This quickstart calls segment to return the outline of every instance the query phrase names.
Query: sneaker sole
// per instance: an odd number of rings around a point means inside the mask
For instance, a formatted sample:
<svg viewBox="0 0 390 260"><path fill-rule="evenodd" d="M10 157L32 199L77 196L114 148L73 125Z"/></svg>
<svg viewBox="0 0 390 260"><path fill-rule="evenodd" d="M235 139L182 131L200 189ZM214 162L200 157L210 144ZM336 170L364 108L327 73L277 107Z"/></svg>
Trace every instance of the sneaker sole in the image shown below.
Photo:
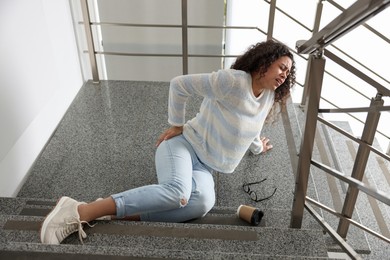
<svg viewBox="0 0 390 260"><path fill-rule="evenodd" d="M61 208L61 207L64 203L68 197L61 197L61 198L57 203L55 207L47 216L42 224L40 234L41 242L44 243L44 239L48 223L52 220L52 219L58 212Z"/></svg>

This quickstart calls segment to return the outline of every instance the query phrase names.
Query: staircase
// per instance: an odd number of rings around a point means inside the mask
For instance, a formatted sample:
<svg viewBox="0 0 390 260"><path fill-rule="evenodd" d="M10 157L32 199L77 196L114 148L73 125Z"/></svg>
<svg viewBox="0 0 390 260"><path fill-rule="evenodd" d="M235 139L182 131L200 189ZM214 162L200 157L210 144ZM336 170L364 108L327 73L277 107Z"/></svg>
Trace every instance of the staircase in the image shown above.
<svg viewBox="0 0 390 260"><path fill-rule="evenodd" d="M93 229L85 229L88 235L84 245L81 245L76 235L69 236L60 246L50 246L40 244L38 233L41 221L55 203L53 200L16 198L18 199L2 199L2 204L12 205L12 212L4 213L1 220L6 241L2 242L3 251L0 256L16 257L20 254L29 255L33 252L41 259L51 259L63 254L67 257L71 255L77 259L90 259L87 257L105 257L104 259L118 259L122 256L144 259L158 259L162 258L177 259L233 259L269 257L278 259L293 258L299 256L305 259L320 255L327 256L321 232L310 230L293 230L274 226L260 227L251 227L242 222L235 217L235 209L217 207L206 217L199 222L174 224L170 223L158 223L115 221L100 221ZM309 241L312 249L305 247ZM301 251L302 247L306 248L305 253ZM272 220L268 218L268 223Z"/></svg>
<svg viewBox="0 0 390 260"><path fill-rule="evenodd" d="M357 145L336 131L318 122L313 153L313 159L328 165L349 176L351 175L354 160L356 155ZM341 212L342 204L346 194L347 188L346 184L314 167L311 167L311 174L308 189L308 196L320 202L329 207ZM390 208L386 205L361 192L358 198L353 217L354 220L378 233L390 237ZM387 243L351 225L346 241L360 254L366 259L388 259L390 252L390 247ZM381 157L371 152L367 165L365 176L363 182L367 185L375 188L386 193L390 194L390 163L386 161ZM297 117L296 121L298 126L293 130L298 131L303 130L304 115L303 111L296 103L289 107L289 112L293 111ZM337 229L339 219L328 213L314 207L335 231ZM341 121L334 121L333 124L352 134L352 130L347 122ZM330 238L326 238L328 251L338 252L340 249ZM374 142L374 146L380 149L378 144Z"/></svg>
<svg viewBox="0 0 390 260"><path fill-rule="evenodd" d="M0 259L118 259L329 259L328 252L340 250L306 211L302 229L289 229L294 186L294 167L300 142L300 124L303 114L295 104L288 104L288 113L272 125L264 126L263 135L270 138L274 147L270 152L260 156L246 155L234 174L214 173L217 200L214 209L204 218L183 223L163 223L116 221L97 221L95 228L86 228L87 237L81 245L76 234L71 235L60 245L42 245L39 239L39 229L44 217L51 209L58 198L64 195L83 201L90 201L124 190L156 182L154 167L154 145L157 136L167 127L168 82L103 81L99 84L85 83L49 142L32 169L27 180L16 198L0 198ZM368 254L366 259L386 259L369 257L390 256L388 249L380 243L373 246L362 231L355 230L347 240L359 253ZM321 200L334 200L329 202L335 204L334 189L328 191L322 174L313 172L308 195ZM264 216L259 226L254 227L236 217L236 208L242 204L253 205L264 211ZM242 189L242 183L256 181L267 178L265 182L254 187L259 196L267 197L277 187L275 194L270 200L254 203ZM194 97L187 106L187 120L195 115L202 100ZM332 224L337 223L324 213L323 217ZM359 216L362 220L369 217L359 210ZM386 212L383 216L384 223L390 223ZM317 156L324 156L324 152L318 149ZM342 190L342 186L335 182L337 190Z"/></svg>

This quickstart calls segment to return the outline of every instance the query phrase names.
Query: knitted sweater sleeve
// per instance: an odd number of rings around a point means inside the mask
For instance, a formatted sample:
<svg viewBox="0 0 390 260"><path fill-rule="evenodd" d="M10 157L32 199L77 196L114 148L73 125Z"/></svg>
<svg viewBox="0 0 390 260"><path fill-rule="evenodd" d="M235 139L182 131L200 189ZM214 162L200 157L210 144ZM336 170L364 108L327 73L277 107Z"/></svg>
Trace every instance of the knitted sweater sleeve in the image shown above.
<svg viewBox="0 0 390 260"><path fill-rule="evenodd" d="M263 145L261 139L260 141L260 136L257 136L252 143L249 148L249 149L252 153L258 155L256 154L260 154L263 150Z"/></svg>
<svg viewBox="0 0 390 260"><path fill-rule="evenodd" d="M168 123L174 126L182 126L185 122L185 112L187 99L194 95L198 95L212 99L222 99L231 88L234 82L234 78L232 74L225 70L220 70L216 72L205 74L197 74L178 76L171 80L170 84L168 106Z"/></svg>

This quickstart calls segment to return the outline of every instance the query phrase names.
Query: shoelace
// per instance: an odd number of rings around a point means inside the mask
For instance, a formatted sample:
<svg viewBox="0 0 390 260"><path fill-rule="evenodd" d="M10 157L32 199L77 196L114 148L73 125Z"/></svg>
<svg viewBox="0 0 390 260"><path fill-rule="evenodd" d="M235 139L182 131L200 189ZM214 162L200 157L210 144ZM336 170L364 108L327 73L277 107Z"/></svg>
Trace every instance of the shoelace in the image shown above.
<svg viewBox="0 0 390 260"><path fill-rule="evenodd" d="M87 236L84 230L83 229L83 224L87 224L89 227L93 227L97 224L92 225L90 224L86 221L81 221L78 219L76 219L76 220L68 222L65 223L68 225L68 231L67 229L68 234L69 234L75 231L71 228L72 226L70 225L77 225L77 230L79 234L79 239L82 244L84 244L83 241Z"/></svg>

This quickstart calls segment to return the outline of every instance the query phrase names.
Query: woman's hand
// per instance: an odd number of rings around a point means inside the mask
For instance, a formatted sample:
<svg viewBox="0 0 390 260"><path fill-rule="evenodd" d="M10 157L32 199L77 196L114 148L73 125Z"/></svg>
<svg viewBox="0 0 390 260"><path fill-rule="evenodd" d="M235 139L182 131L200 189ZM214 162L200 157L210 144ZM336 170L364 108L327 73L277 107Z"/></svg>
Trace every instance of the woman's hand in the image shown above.
<svg viewBox="0 0 390 260"><path fill-rule="evenodd" d="M162 141L167 140L175 136L182 134L183 130L183 126L171 126L171 127L164 131L159 137L156 144L156 147L159 146L159 145Z"/></svg>
<svg viewBox="0 0 390 260"><path fill-rule="evenodd" d="M269 144L270 139L269 141L269 139L265 137L261 137L260 139L263 145L263 149L262 153L264 153L273 148L273 145Z"/></svg>

